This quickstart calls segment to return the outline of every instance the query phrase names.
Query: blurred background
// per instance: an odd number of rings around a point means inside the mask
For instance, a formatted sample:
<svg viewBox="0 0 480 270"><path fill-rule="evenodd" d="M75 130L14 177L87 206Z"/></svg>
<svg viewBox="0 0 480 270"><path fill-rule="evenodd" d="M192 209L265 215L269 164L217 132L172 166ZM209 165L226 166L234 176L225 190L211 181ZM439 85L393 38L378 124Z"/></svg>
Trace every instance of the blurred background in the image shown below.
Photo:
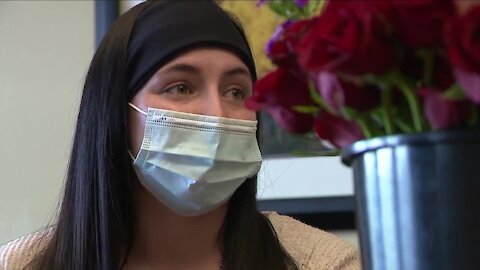
<svg viewBox="0 0 480 270"><path fill-rule="evenodd" d="M53 217L60 194L66 168L84 76L88 65L94 51L94 1L0 1L0 187L0 244L40 229L47 225Z"/></svg>
<svg viewBox="0 0 480 270"><path fill-rule="evenodd" d="M96 46L96 35L101 36L111 17L112 12L121 13L142 1L122 1L112 6L113 1L0 1L0 228L0 245L26 234L39 230L54 222L58 203L61 199L61 194L84 77ZM271 149L283 149L279 152L267 152L266 159L259 175L259 197L261 209L275 211L293 216L307 223L333 232L353 243L357 243L354 222L353 186L349 170L341 165L337 157L302 158L289 155L284 133L276 133L269 142ZM260 75L272 67L263 54L263 48L279 20L267 9L257 9L254 1L220 1L223 7L237 15L244 25L254 48ZM293 145L298 145L298 141L293 141Z"/></svg>

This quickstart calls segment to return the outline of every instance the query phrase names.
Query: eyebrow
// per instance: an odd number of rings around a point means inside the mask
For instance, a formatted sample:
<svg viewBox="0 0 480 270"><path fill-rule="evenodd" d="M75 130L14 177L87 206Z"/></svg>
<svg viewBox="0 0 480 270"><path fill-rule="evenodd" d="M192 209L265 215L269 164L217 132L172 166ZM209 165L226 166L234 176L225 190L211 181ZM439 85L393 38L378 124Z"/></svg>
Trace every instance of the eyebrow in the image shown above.
<svg viewBox="0 0 480 270"><path fill-rule="evenodd" d="M161 71L161 73L175 72L194 73L200 73L200 69L191 65L185 64L175 64L168 67Z"/></svg>
<svg viewBox="0 0 480 270"><path fill-rule="evenodd" d="M249 77L250 79L251 75L250 73L247 69L243 67L236 67L234 68L229 70L222 75L226 76L243 75Z"/></svg>
<svg viewBox="0 0 480 270"><path fill-rule="evenodd" d="M175 64L165 68L165 69L160 72L162 73L175 72L179 72L196 74L200 74L201 70L197 67L187 64L183 64L179 63L181 64ZM242 75L246 76L251 77L249 70L243 67L235 67L231 69L230 69L225 72L224 72L222 76L229 76Z"/></svg>

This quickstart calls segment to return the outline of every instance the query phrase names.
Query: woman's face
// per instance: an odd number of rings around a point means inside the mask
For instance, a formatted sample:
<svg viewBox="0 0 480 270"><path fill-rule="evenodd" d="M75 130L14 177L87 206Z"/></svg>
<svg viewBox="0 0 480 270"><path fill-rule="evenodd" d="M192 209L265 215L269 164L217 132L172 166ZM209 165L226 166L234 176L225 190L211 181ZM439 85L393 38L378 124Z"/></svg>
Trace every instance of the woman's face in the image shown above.
<svg viewBox="0 0 480 270"><path fill-rule="evenodd" d="M213 48L202 48L189 51L175 58L160 68L134 97L131 102L142 110L147 111L149 107L198 114L246 120L256 120L255 112L249 110L244 106L244 102L252 93L252 78L246 65L234 54L225 50ZM129 118L130 149L134 155L139 151L143 136L145 121L145 116L130 108Z"/></svg>

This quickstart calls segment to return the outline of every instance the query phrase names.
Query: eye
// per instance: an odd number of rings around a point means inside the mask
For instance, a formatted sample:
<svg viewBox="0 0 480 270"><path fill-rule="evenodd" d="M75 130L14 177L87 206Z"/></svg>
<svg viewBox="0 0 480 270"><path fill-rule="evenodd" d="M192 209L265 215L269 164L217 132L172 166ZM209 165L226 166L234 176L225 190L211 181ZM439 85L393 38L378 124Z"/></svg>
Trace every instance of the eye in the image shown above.
<svg viewBox="0 0 480 270"><path fill-rule="evenodd" d="M169 86L162 91L162 93L166 93L174 95L182 96L186 96L191 94L194 92L184 83L176 83L176 84Z"/></svg>
<svg viewBox="0 0 480 270"><path fill-rule="evenodd" d="M234 100L238 100L242 101L246 99L248 95L248 91L245 89L237 87L235 87L229 89L226 94L228 98L230 98Z"/></svg>

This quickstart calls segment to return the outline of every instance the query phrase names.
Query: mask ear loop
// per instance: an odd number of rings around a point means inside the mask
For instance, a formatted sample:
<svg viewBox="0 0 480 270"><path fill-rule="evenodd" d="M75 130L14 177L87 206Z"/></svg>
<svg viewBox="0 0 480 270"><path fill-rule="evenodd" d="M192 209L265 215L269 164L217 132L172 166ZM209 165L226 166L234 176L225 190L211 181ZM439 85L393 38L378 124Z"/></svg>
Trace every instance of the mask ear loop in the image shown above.
<svg viewBox="0 0 480 270"><path fill-rule="evenodd" d="M129 102L128 105L135 110L140 113L147 116L147 113L139 108L133 104ZM127 147L127 151L129 155L133 162L134 160L135 162L135 158L132 154L128 148Z"/></svg>
<svg viewBox="0 0 480 270"><path fill-rule="evenodd" d="M139 108L133 104L129 102L130 103L128 103L130 107L131 107L138 112L144 115L147 115L147 113Z"/></svg>
<svg viewBox="0 0 480 270"><path fill-rule="evenodd" d="M128 148L127 151L129 155L133 162L134 160L135 162L135 158L132 154Z"/></svg>

